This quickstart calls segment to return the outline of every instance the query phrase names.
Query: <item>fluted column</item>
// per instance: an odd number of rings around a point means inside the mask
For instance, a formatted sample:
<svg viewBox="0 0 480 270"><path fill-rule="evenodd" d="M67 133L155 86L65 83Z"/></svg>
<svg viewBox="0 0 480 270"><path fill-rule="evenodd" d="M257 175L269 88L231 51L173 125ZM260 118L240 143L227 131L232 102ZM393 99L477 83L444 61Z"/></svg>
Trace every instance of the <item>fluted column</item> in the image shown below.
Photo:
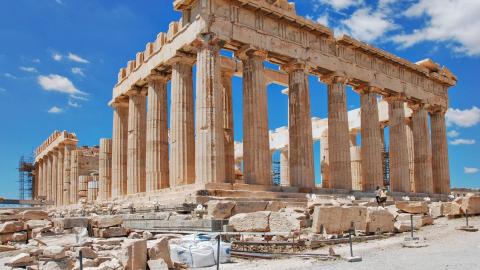
<svg viewBox="0 0 480 270"><path fill-rule="evenodd" d="M113 120L112 143L112 187L111 196L114 198L127 194L127 164L128 118L128 101L118 101L112 104L113 110Z"/></svg>
<svg viewBox="0 0 480 270"><path fill-rule="evenodd" d="M250 50L245 52L239 53L239 57L242 59L243 65L243 145L244 167L244 177L245 183L250 184L271 185L271 157L269 147L268 112L268 106L263 62L266 56L261 52Z"/></svg>
<svg viewBox="0 0 480 270"><path fill-rule="evenodd" d="M112 188L112 139L103 138L100 139L99 160L99 170L98 193L99 200L107 200L111 198Z"/></svg>
<svg viewBox="0 0 480 270"><path fill-rule="evenodd" d="M361 154L363 149L359 146L353 145L351 146L350 147L351 160L352 180L352 189L355 190L361 190L363 185L362 180L362 161Z"/></svg>
<svg viewBox="0 0 480 270"><path fill-rule="evenodd" d="M58 151L59 150L55 149L52 151L51 172L51 200L55 203L53 204L57 205L57 189L58 185L57 178L58 155Z"/></svg>
<svg viewBox="0 0 480 270"><path fill-rule="evenodd" d="M389 106L389 114L390 146L389 155L390 159L390 190L396 192L410 192L409 160L408 154L406 129L405 122L405 111L404 102L401 98L395 97L391 97L387 99Z"/></svg>
<svg viewBox="0 0 480 270"><path fill-rule="evenodd" d="M328 85L328 126L329 148L330 188L351 190L352 186L349 134L348 117L346 103L345 85L346 81L345 78L339 77L331 77L325 80Z"/></svg>
<svg viewBox="0 0 480 270"><path fill-rule="evenodd" d="M445 110L433 110L430 115L431 127L432 156L433 184L433 189L435 193L440 194L450 194L450 176L448 154L448 149L446 133Z"/></svg>
<svg viewBox="0 0 480 270"><path fill-rule="evenodd" d="M146 170L146 191L153 191L168 187L169 185L169 153L168 134L168 113L167 90L167 77L157 75L153 75L148 78L148 89L147 100L148 100L146 136L146 162L145 166Z"/></svg>
<svg viewBox="0 0 480 270"><path fill-rule="evenodd" d="M197 41L197 61L196 68L197 72L196 81L196 118L195 163L196 183L220 183L225 182L224 138L223 119L222 110L223 112L222 90L221 81L220 44L215 41L213 34L205 34Z"/></svg>
<svg viewBox="0 0 480 270"><path fill-rule="evenodd" d="M377 95L372 88L368 88L360 90L361 114L361 153L362 191L371 191L375 190L377 186L383 187L382 149L382 140L378 108Z"/></svg>
<svg viewBox="0 0 480 270"><path fill-rule="evenodd" d="M133 194L143 192L146 190L146 172L145 168L146 148L146 94L139 89L134 89L129 92L128 130L127 168L127 194Z"/></svg>
<svg viewBox="0 0 480 270"><path fill-rule="evenodd" d="M43 176L42 181L42 186L41 191L42 189L41 196L47 198L48 179L47 173L48 171L48 159L49 159L47 155L46 155L42 157Z"/></svg>
<svg viewBox="0 0 480 270"><path fill-rule="evenodd" d="M234 142L233 110L232 93L232 81L233 73L230 71L222 71L223 100L223 120L224 134L225 138L224 140L225 162L225 177L226 181L230 183L234 183L235 177Z"/></svg>
<svg viewBox="0 0 480 270"><path fill-rule="evenodd" d="M415 192L414 173L414 164L415 166L414 157L414 139L412 129L412 124L411 119L406 119L405 129L407 140L408 159L409 163L409 179L410 187L409 191L411 192Z"/></svg>
<svg viewBox="0 0 480 270"><path fill-rule="evenodd" d="M81 200L83 198L87 199L88 193L88 182L90 182L92 178L92 176L86 175L81 175L80 177L79 175L78 187L77 196L78 200Z"/></svg>
<svg viewBox="0 0 480 270"><path fill-rule="evenodd" d="M313 146L312 127L310 107L310 95L309 90L308 75L305 70L305 66L301 64L296 64L286 67L289 76L289 89L288 93L289 105L289 147L288 152L289 156L289 178L291 186L311 188L315 187L313 156Z"/></svg>
<svg viewBox="0 0 480 270"><path fill-rule="evenodd" d="M280 180L281 186L292 186L290 185L289 176L289 167L288 152L288 148L284 149L283 148L280 152Z"/></svg>
<svg viewBox="0 0 480 270"><path fill-rule="evenodd" d="M320 142L320 166L322 182L322 188L330 188L330 180L329 182L330 176L329 158L328 137L328 129L325 129L321 135Z"/></svg>
<svg viewBox="0 0 480 270"><path fill-rule="evenodd" d="M171 187L195 183L195 134L193 88L193 75L192 66L193 62L191 59L181 58L172 64L170 123L170 178L169 182Z"/></svg>
<svg viewBox="0 0 480 270"><path fill-rule="evenodd" d="M64 205L63 198L63 187L64 181L63 177L64 171L64 146L62 145L58 147L57 162L57 185L56 189L57 205Z"/></svg>
<svg viewBox="0 0 480 270"><path fill-rule="evenodd" d="M36 176L37 188L37 192L36 197L42 196L43 190L42 191L43 185L42 187L43 175L43 159L39 159L37 162L37 168L38 168Z"/></svg>
<svg viewBox="0 0 480 270"><path fill-rule="evenodd" d="M412 118L412 128L414 144L414 174L415 192L420 193L433 193L433 182L432 161L432 157L429 128L428 123L428 113L423 104L421 105L410 105L413 111Z"/></svg>
<svg viewBox="0 0 480 270"><path fill-rule="evenodd" d="M70 145L66 144L68 145L65 145L64 155L63 174L63 203L66 205L71 204L71 197L70 193L71 187L71 154L74 147Z"/></svg>
<svg viewBox="0 0 480 270"><path fill-rule="evenodd" d="M72 150L71 155L71 161L70 182L70 204L74 204L78 202L78 196L79 176L80 170L79 166L79 162L83 154L80 150Z"/></svg>

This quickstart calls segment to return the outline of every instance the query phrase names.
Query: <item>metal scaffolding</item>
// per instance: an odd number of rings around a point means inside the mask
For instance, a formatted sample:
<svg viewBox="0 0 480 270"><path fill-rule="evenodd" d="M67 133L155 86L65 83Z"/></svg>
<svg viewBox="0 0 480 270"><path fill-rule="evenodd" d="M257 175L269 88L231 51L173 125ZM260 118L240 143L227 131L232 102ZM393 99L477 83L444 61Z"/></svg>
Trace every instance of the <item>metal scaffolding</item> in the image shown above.
<svg viewBox="0 0 480 270"><path fill-rule="evenodd" d="M33 157L27 157L23 156L20 158L18 170L19 174L19 200L28 200L33 198L32 193L33 189L32 189L34 181L34 175L35 167Z"/></svg>

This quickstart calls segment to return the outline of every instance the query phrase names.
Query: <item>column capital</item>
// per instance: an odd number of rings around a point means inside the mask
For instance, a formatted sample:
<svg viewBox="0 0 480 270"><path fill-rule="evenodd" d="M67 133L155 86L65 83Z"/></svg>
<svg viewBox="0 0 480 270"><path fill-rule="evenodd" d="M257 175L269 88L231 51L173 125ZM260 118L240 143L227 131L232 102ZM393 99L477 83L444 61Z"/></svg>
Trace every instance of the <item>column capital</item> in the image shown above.
<svg viewBox="0 0 480 270"><path fill-rule="evenodd" d="M344 76L337 74L332 74L328 75L320 76L319 80L324 83L330 85L330 84L341 83L345 84L348 82L348 78Z"/></svg>
<svg viewBox="0 0 480 270"><path fill-rule="evenodd" d="M133 88L126 92L126 94L129 98L134 97L140 95L146 96L146 92L147 92L145 87L140 87L134 86Z"/></svg>
<svg viewBox="0 0 480 270"><path fill-rule="evenodd" d="M169 78L167 74L161 73L155 73L150 75L144 80L146 80L148 84L154 83L158 81L165 82L165 83L168 82Z"/></svg>
<svg viewBox="0 0 480 270"><path fill-rule="evenodd" d="M268 52L266 51L260 50L250 45L246 45L242 47L237 51L235 52L235 56L240 59L242 60L246 60L250 58L260 58L263 60L262 61L266 59L268 54Z"/></svg>
<svg viewBox="0 0 480 270"><path fill-rule="evenodd" d="M218 36L213 33L202 33L196 36L198 37L194 40L192 45L198 49L204 48L208 48L212 50L219 51L224 45L225 43L226 42L218 38Z"/></svg>
<svg viewBox="0 0 480 270"><path fill-rule="evenodd" d="M400 94L396 95L385 96L383 99L384 100L388 103L390 103L396 101L401 101L405 102L407 101L405 96L404 96Z"/></svg>
<svg viewBox="0 0 480 270"><path fill-rule="evenodd" d="M429 107L429 105L423 102L419 101L413 101L409 100L408 102L407 100L407 105L413 112L421 110L430 108Z"/></svg>
<svg viewBox="0 0 480 270"><path fill-rule="evenodd" d="M281 66L281 69L287 72L288 73L290 73L294 71L306 71L307 67L306 63L303 61L292 61Z"/></svg>
<svg viewBox="0 0 480 270"><path fill-rule="evenodd" d="M171 65L173 65L179 63L186 64L192 66L196 61L196 56L192 54L181 51L177 51L176 55L171 59L167 62Z"/></svg>
<svg viewBox="0 0 480 270"><path fill-rule="evenodd" d="M428 108L430 113L433 114L438 114L445 115L447 111L447 108L446 108L442 106L433 106L433 105Z"/></svg>
<svg viewBox="0 0 480 270"><path fill-rule="evenodd" d="M372 93L381 94L381 89L375 86L372 86L368 84L361 84L357 86L352 87L360 94L365 94Z"/></svg>

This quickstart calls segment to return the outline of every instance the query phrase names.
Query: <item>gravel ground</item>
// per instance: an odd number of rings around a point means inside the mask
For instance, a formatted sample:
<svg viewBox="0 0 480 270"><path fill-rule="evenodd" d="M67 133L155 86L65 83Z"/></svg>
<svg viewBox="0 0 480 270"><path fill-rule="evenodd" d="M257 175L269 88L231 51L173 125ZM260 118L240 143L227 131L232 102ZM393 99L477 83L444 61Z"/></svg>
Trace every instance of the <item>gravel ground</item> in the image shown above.
<svg viewBox="0 0 480 270"><path fill-rule="evenodd" d="M435 220L435 225L422 228L415 236L425 237L429 246L421 248L403 248L401 244L403 240L409 233L402 234L386 239L354 244L354 255L359 255L363 258L363 262L351 263L342 260L328 261L321 261L313 259L306 259L294 258L274 260L243 260L235 259L235 263L221 265L220 270L243 270L252 269L259 270L322 269L332 270L341 269L348 269L363 270L382 269L437 270L451 269L474 270L480 269L480 232L470 233L456 230L455 228L465 224L463 219L448 220L444 218ZM335 252L343 257L349 255L349 245L339 245L333 247ZM470 224L480 228L480 217L471 218ZM322 248L309 253L328 253L328 248ZM207 270L216 269L212 267Z"/></svg>

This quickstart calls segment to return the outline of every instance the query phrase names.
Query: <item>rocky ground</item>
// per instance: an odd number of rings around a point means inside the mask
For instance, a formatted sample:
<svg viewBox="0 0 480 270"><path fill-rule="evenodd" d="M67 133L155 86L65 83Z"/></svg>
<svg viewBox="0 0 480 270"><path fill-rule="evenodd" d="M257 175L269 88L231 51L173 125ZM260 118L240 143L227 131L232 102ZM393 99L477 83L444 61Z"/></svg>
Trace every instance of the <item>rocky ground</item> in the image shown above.
<svg viewBox="0 0 480 270"><path fill-rule="evenodd" d="M322 261L314 259L289 258L274 260L244 260L236 259L234 263L221 265L221 269L227 270L231 269L238 270L249 269L264 270L323 269L333 270L340 269L369 270L374 269L408 269L437 270L450 269L477 270L480 266L480 232L467 232L456 230L457 227L464 225L465 221L461 219L454 219L438 218L433 226L424 227L415 235L426 238L427 247L419 248L403 248L402 244L405 236L409 236L409 233L399 234L387 239L354 244L354 255L359 255L363 258L363 262L350 263L340 259L332 261ZM333 246L336 253L344 257L349 255L349 245ZM480 215L470 219L471 224L480 229ZM322 248L308 253L328 253L328 248ZM216 269L212 267L202 269Z"/></svg>

